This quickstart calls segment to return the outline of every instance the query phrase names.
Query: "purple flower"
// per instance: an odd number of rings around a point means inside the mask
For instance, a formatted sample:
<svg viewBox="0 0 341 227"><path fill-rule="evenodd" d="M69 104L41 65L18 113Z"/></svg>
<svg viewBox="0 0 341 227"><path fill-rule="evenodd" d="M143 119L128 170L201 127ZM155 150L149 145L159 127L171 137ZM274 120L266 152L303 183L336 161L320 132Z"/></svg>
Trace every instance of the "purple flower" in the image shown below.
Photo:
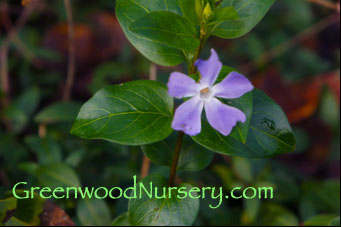
<svg viewBox="0 0 341 227"><path fill-rule="evenodd" d="M169 95L176 98L191 98L179 106L176 110L172 124L172 128L176 130L183 131L188 135L195 136L201 132L201 114L204 108L209 123L212 127L225 136L229 135L237 123L239 121L245 123L246 117L244 113L238 109L224 104L216 98L222 98L233 99L238 98L249 92L254 88L250 81L244 76L236 72L231 72L224 80L217 84L214 84L222 68L222 64L219 60L217 53L212 48L210 57L207 61L199 59L195 64L199 71L201 76L200 82L198 84L195 80L184 74L177 72L172 73L168 83Z"/></svg>

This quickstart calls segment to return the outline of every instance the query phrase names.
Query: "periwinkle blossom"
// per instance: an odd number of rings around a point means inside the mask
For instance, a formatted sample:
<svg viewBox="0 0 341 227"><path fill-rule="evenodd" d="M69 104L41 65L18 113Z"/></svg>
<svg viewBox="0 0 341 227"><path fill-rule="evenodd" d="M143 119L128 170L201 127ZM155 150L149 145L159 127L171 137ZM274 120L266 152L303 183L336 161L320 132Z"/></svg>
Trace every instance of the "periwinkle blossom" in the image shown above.
<svg viewBox="0 0 341 227"><path fill-rule="evenodd" d="M209 123L212 127L223 135L227 137L238 122L246 123L246 115L240 110L234 107L222 103L218 98L236 99L253 90L253 86L249 80L244 76L236 72L232 72L223 80L219 83L215 84L217 78L222 68L222 65L216 52L212 48L211 55L208 60L197 60L195 64L200 74L200 82L197 83L195 80L184 74L179 72L173 72L171 75L168 83L169 95L176 98L191 98L186 101L177 108L174 117L172 124L172 128L179 131L182 131L191 136L198 135L201 131L201 115L204 108Z"/></svg>

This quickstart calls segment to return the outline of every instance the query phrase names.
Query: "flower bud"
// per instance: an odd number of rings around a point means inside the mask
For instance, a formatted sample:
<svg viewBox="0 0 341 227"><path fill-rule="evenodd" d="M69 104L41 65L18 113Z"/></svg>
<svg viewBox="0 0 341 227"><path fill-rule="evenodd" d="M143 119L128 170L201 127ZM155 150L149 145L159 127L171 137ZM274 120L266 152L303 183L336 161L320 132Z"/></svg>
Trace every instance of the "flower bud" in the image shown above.
<svg viewBox="0 0 341 227"><path fill-rule="evenodd" d="M204 22L208 22L211 17L212 17L213 13L212 9L209 3L207 3L204 9L203 14L203 20Z"/></svg>

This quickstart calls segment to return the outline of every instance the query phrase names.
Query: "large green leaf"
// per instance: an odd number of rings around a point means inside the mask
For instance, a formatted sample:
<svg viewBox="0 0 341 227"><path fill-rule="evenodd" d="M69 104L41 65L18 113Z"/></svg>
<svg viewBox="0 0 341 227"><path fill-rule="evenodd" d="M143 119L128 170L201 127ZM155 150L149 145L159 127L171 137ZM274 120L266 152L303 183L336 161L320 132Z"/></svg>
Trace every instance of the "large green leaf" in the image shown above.
<svg viewBox="0 0 341 227"><path fill-rule="evenodd" d="M209 165L212 160L213 156L213 152L209 151L208 150L193 142L190 137L186 136L183 141L182 148L180 155L178 166L178 170L193 171L197 171L205 168ZM160 142L148 145L142 147L143 151L147 156L150 159L157 164L171 167L174 151L177 138L177 134L173 133L170 137Z"/></svg>
<svg viewBox="0 0 341 227"><path fill-rule="evenodd" d="M183 14L188 20L194 24L198 25L200 24L200 20L196 11L196 3L194 3L198 0L177 0L177 2Z"/></svg>
<svg viewBox="0 0 341 227"><path fill-rule="evenodd" d="M83 226L109 226L111 221L111 217L109 209L107 205L104 200L94 199L95 198L91 199L82 199L78 201L77 208L77 216Z"/></svg>
<svg viewBox="0 0 341 227"><path fill-rule="evenodd" d="M155 0L151 1L145 0L116 0L116 15L123 30L128 39L145 57L154 62L158 64L167 66L171 66L179 64L185 60L185 58L181 50L176 49L168 46L161 43L157 43L144 37L138 35L134 33L129 30L130 25L139 18L149 13L156 11L168 11L176 13L182 15L181 10L175 0Z"/></svg>
<svg viewBox="0 0 341 227"><path fill-rule="evenodd" d="M221 3L223 7L227 7L231 6L235 8L239 15L239 19L225 21L218 26L213 32L213 35L220 37L229 39L232 38L237 38L244 35L253 29L260 21L265 15L276 0L225 0Z"/></svg>
<svg viewBox="0 0 341 227"><path fill-rule="evenodd" d="M71 131L71 133L86 139L102 139L126 145L143 145L159 141L167 137L172 132L171 125L173 106L173 99L168 95L166 86L158 82L152 81L136 81L118 85L110 86L101 90L83 106Z"/></svg>
<svg viewBox="0 0 341 227"><path fill-rule="evenodd" d="M142 37L146 38L155 42L156 43L161 43L174 48L182 50L188 50L188 51L196 49L199 46L200 42L197 37L196 30L195 26L191 23L184 17L172 12L164 11L156 11L158 12L153 12L141 17L132 23L129 28L131 31Z"/></svg>
<svg viewBox="0 0 341 227"><path fill-rule="evenodd" d="M155 187L157 187L159 197L163 195L162 188L167 186L164 178L160 176L151 175L141 181L137 187L140 188L141 182L149 192L151 187L153 191L153 196L151 199L142 189L141 199L140 196L139 191L137 191L137 199L130 199L128 207L129 218L133 225L142 226L191 226L194 222L197 216L199 209L199 200L188 197L181 199L177 198L178 195L176 190L172 190L170 199L167 191L166 198L155 198ZM185 187L187 193L192 187L187 184L178 185L178 188ZM195 196L196 196L196 193L191 193ZM152 182L152 187L149 186Z"/></svg>
<svg viewBox="0 0 341 227"><path fill-rule="evenodd" d="M289 123L284 112L282 110L275 102L264 93L258 89L254 89L253 94L253 111L246 141L244 142L231 135L226 137L222 135L211 127L207 121L203 121L202 132L197 136L193 137L194 140L203 146L218 153L249 158L260 158L269 157L275 155L294 151L296 142ZM235 132L238 129L234 129Z"/></svg>

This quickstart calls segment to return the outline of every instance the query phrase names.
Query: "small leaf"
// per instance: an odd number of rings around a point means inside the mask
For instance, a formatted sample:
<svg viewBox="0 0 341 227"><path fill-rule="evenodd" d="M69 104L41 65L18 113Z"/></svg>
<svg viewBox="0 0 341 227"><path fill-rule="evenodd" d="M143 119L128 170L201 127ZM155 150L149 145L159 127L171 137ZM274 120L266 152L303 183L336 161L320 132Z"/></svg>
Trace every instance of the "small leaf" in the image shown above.
<svg viewBox="0 0 341 227"><path fill-rule="evenodd" d="M239 16L239 18L235 20L228 20L219 25L213 32L213 35L223 38L229 39L233 38L237 38L246 34L254 28L258 24L268 11L272 5L276 0L264 0L260 1L250 0L240 0L236 1L232 0L224 0L221 5L223 7L231 7L231 6L235 9Z"/></svg>
<svg viewBox="0 0 341 227"><path fill-rule="evenodd" d="M94 199L89 199L85 198L87 199L82 199L78 201L77 208L77 216L83 226L108 226L110 225L111 217L109 209L107 205L104 200Z"/></svg>
<svg viewBox="0 0 341 227"><path fill-rule="evenodd" d="M340 217L341 216L337 217L331 220L329 224L329 226L340 226Z"/></svg>
<svg viewBox="0 0 341 227"><path fill-rule="evenodd" d="M25 138L25 142L37 156L40 164L47 164L56 162L60 162L62 159L62 152L60 147L58 143L50 138L46 137L47 138L41 138L37 136L29 136Z"/></svg>
<svg viewBox="0 0 341 227"><path fill-rule="evenodd" d="M186 135L183 140L182 149L180 154L178 166L178 170L191 171L197 171L205 168L209 165L213 158L213 152L209 151L206 149L195 143ZM170 167L172 163L172 159L174 154L174 150L177 138L177 134L173 133L170 137L160 142L148 145L142 147L143 152L145 153L147 157L157 164L166 166Z"/></svg>
<svg viewBox="0 0 341 227"><path fill-rule="evenodd" d="M6 118L11 122L14 132L19 133L25 128L28 123L31 116L38 106L38 105L40 101L40 93L38 89L34 88L30 88L30 89L25 90L19 97L15 99L13 103L10 104L7 108L3 110L3 113ZM0 111L0 115L1 113L2 111Z"/></svg>
<svg viewBox="0 0 341 227"><path fill-rule="evenodd" d="M171 126L173 107L173 100L168 94L166 86L158 82L152 81L135 81L119 85L110 86L99 91L82 107L75 123L72 128L71 133L85 139L102 139L126 145L143 145L159 141L167 137L172 131Z"/></svg>
<svg viewBox="0 0 341 227"><path fill-rule="evenodd" d="M129 215L127 211L126 213L124 213L119 216L112 222L111 226L132 226L129 219Z"/></svg>
<svg viewBox="0 0 341 227"><path fill-rule="evenodd" d="M66 165L61 163L52 163L54 164L42 165L41 165L37 171L37 173L36 177L37 177L40 184L40 185L54 189L58 187L66 188L67 187L75 187L77 188L81 186L80 180L76 174L73 169Z"/></svg>
<svg viewBox="0 0 341 227"><path fill-rule="evenodd" d="M330 226L331 221L336 217L336 215L328 214L321 214L323 215L318 215L311 218L304 222L304 226Z"/></svg>
<svg viewBox="0 0 341 227"><path fill-rule="evenodd" d="M17 199L16 199L12 197L11 198L3 199L5 200L0 200L0 223L2 223L4 219L5 218L8 211L12 211L12 210L16 209L17 205Z"/></svg>
<svg viewBox="0 0 341 227"><path fill-rule="evenodd" d="M130 219L133 225L144 226L189 226L193 225L199 210L199 200L188 197L181 199L177 198L178 194L175 190L172 190L170 199L167 191L166 198L159 199L155 198L155 194L154 191L151 199L144 191L141 191L142 195L137 192L137 199L130 199L128 207L128 211ZM158 189L158 196L163 196L162 188L167 186L164 178L160 176L151 175L141 181L137 187L140 188L140 184L142 184L146 187L148 191ZM187 184L182 184L177 188L186 187L187 194L192 187ZM152 187L150 187L150 183L152 183ZM194 197L196 193L192 193Z"/></svg>
<svg viewBox="0 0 341 227"><path fill-rule="evenodd" d="M190 23L187 19L177 14L171 12L163 11L158 11L147 14L132 23L129 28L133 32L138 35L148 39L177 49L186 50L193 50L199 46L200 42L196 36L196 29L194 25Z"/></svg>
<svg viewBox="0 0 341 227"><path fill-rule="evenodd" d="M12 220L14 221L19 220L20 222L31 225L32 226L36 226L40 224L40 220L39 216L43 211L45 200L40 197L37 193L34 193L34 198L17 200L17 206L12 218L14 217L17 218ZM23 197L27 195L27 191L24 192L23 190L17 190L16 193L18 196ZM12 222L10 221L5 223L7 225Z"/></svg>
<svg viewBox="0 0 341 227"><path fill-rule="evenodd" d="M262 214L255 224L257 226L299 226L299 223L297 218L294 213L293 213L284 207L277 204L269 203L265 203L261 208L260 213Z"/></svg>
<svg viewBox="0 0 341 227"><path fill-rule="evenodd" d="M76 102L57 102L45 108L36 115L35 120L38 123L43 123L48 124L53 123L70 122L74 121L81 106L80 103Z"/></svg>
<svg viewBox="0 0 341 227"><path fill-rule="evenodd" d="M29 224L22 221L15 217L11 217L5 224L4 226L33 226Z"/></svg>

